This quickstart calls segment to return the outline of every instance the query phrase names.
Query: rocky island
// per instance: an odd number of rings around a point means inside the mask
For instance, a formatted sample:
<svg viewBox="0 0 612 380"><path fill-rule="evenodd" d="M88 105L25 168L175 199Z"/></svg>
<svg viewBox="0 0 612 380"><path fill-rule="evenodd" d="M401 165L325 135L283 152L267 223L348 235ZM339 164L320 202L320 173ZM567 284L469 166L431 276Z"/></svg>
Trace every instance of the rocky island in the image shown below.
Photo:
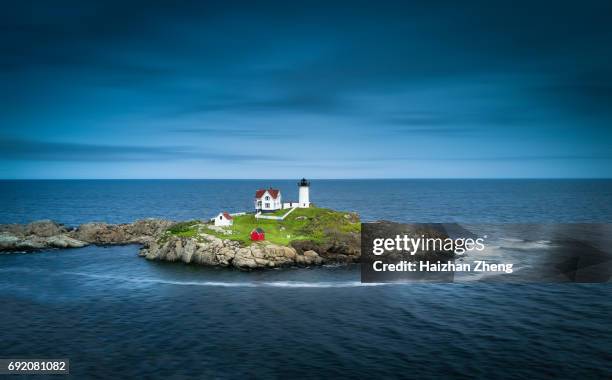
<svg viewBox="0 0 612 380"><path fill-rule="evenodd" d="M139 255L149 260L176 261L193 264L228 267L243 269L319 265L332 262L348 263L358 261L360 256L360 223L358 214L314 207L296 209L282 221L258 219L252 214L246 214L235 217L232 226L218 227L207 221L196 220L185 222L175 222L167 220L147 219L128 224L86 223L72 229L52 221L39 221L24 225L16 224L0 225L0 252L20 252L59 248L78 248L90 245L114 245L141 244ZM266 240L254 242L249 239L249 232L256 227L262 227L266 232Z"/></svg>

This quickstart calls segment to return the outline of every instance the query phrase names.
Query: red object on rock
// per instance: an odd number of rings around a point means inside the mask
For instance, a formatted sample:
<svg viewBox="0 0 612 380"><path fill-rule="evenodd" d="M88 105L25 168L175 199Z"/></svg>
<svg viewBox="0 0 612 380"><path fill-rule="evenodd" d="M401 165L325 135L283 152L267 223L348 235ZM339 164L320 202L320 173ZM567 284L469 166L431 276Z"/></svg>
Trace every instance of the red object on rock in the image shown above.
<svg viewBox="0 0 612 380"><path fill-rule="evenodd" d="M264 230L258 227L254 229L253 229L250 234L250 239L253 241L261 241L265 240L265 234Z"/></svg>

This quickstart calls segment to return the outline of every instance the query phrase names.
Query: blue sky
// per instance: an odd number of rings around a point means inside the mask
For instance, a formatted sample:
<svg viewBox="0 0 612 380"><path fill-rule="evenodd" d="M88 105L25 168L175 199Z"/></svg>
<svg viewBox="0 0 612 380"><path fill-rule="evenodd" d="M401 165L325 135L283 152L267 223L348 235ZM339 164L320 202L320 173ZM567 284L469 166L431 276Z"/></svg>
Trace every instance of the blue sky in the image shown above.
<svg viewBox="0 0 612 380"><path fill-rule="evenodd" d="M571 5L552 2L436 2L435 6L404 2L303 3L265 2L180 3L174 6L155 2L40 2L6 4L1 15L0 53L0 178L321 178L479 178L612 177L612 3L584 1Z"/></svg>

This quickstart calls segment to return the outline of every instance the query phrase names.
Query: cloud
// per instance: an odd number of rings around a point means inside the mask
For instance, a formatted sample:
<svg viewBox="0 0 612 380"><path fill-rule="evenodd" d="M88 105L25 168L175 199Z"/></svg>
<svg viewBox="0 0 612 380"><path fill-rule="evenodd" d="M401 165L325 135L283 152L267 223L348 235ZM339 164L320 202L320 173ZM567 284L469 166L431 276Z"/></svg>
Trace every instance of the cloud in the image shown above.
<svg viewBox="0 0 612 380"><path fill-rule="evenodd" d="M366 162L373 161L475 161L479 162L502 161L539 161L578 160L612 160L612 155L576 155L572 154L562 155L531 155L473 155L469 156L453 155L441 155L431 156L419 155L407 156L403 155L380 157L369 157Z"/></svg>
<svg viewBox="0 0 612 380"><path fill-rule="evenodd" d="M279 157L268 155L237 153L218 151L207 149L197 149L193 147L177 146L139 146L117 145L104 145L38 141L17 139L0 139L0 160L43 161L88 161L92 162L113 161L157 161L180 160L209 160L229 162L250 161L265 161L277 159Z"/></svg>
<svg viewBox="0 0 612 380"><path fill-rule="evenodd" d="M204 93L204 97L210 97L208 101L193 105L177 107L175 110L169 112L164 116L171 117L179 117L221 112L244 112L255 113L259 112L268 113L294 113L298 112L307 113L332 113L341 109L343 105L337 97L327 94L304 94L297 90L293 92L289 89L285 89L283 94L274 96L262 97L261 95L258 97L248 96L243 93L233 95L217 96Z"/></svg>
<svg viewBox="0 0 612 380"><path fill-rule="evenodd" d="M409 127L401 128L395 127L397 128L392 128L389 132L390 134L394 134L398 136L404 136L408 137L415 136L425 136L448 137L456 137L474 135L479 131L475 128L453 127Z"/></svg>
<svg viewBox="0 0 612 380"><path fill-rule="evenodd" d="M553 5L541 3L518 7L512 2L447 2L442 6L405 2L360 3L350 7L337 4L269 2L236 4L188 1L178 4L115 1L58 2L33 6L16 2L6 5L0 15L0 93L6 101L0 107L0 125L10 136L33 136L20 139L0 139L0 159L50 161L115 161L216 160L220 163L273 160L275 147L281 152L326 154L330 164L345 162L346 154L380 153L374 159L441 160L440 167L453 168L453 161L603 160L608 157L589 157L579 153L605 152L612 135L595 129L608 126L612 116L612 82L609 16L612 2L581 2L580 7L562 3ZM403 146L410 141L429 157L396 157L387 145ZM483 156L458 144L463 136L472 139L474 147L486 147L486 153L512 154L504 157ZM213 144L207 138L230 146L198 147L192 140ZM63 135L89 144L49 141ZM132 146L114 145L114 141L139 141ZM252 149L267 149L270 154L254 154ZM530 164L518 163L527 172ZM558 170L554 161L548 170ZM301 155L306 165L312 160Z"/></svg>
<svg viewBox="0 0 612 380"><path fill-rule="evenodd" d="M584 116L599 118L608 125L612 118L612 70L598 70L594 72L577 73L573 76L555 77L545 83L532 85L528 90L553 106Z"/></svg>
<svg viewBox="0 0 612 380"><path fill-rule="evenodd" d="M250 129L246 128L224 128L202 127L186 127L184 128L174 128L170 129L171 132L184 133L188 134L201 135L208 137L220 137L232 139L237 137L248 138L264 138L268 140L272 139L275 140L281 140L295 136L287 131L280 131L276 128L271 127L266 129L265 127L253 128Z"/></svg>
<svg viewBox="0 0 612 380"><path fill-rule="evenodd" d="M476 110L469 109L467 110L447 110L441 109L436 112L425 112L421 111L413 112L397 112L381 119L386 123L394 125L410 127L412 126L432 128L467 125L515 125L534 119L534 112L526 112L525 108L521 108L521 113L515 103L503 106L499 105L484 104L479 102L477 106L480 109ZM464 104L463 108L467 108Z"/></svg>

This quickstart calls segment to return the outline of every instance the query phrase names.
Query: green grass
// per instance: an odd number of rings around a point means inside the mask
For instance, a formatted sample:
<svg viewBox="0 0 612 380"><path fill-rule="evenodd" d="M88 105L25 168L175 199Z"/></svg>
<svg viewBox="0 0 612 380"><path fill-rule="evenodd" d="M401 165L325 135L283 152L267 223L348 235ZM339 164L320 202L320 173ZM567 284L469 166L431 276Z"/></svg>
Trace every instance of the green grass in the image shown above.
<svg viewBox="0 0 612 380"><path fill-rule="evenodd" d="M182 237L196 237L198 233L198 225L201 225L201 221L197 220L193 220L191 221L181 222L174 225L168 229L162 237L158 239L158 243L161 244L168 240L168 237L172 235Z"/></svg>
<svg viewBox="0 0 612 380"><path fill-rule="evenodd" d="M202 222L195 220L191 220L193 221L182 222L175 224L167 230L172 234L177 236L186 237L192 237L196 235L197 231L196 226Z"/></svg>
<svg viewBox="0 0 612 380"><path fill-rule="evenodd" d="M323 242L329 236L335 232L360 232L360 226L359 218L354 214L322 208L311 207L306 209L296 209L283 221L256 219L253 214L235 216L233 226L227 228L233 232L227 235L204 227L198 227L199 221L191 221L178 224L169 229L169 234L184 237L194 237L198 235L198 228L201 228L202 232L222 238L238 241L245 245L251 244L250 237L250 232L257 227L264 229L266 236L266 241L281 245L288 245L291 241L300 240L312 240L318 242ZM283 212L277 217L283 215L289 210L278 210ZM265 215L275 215L269 213Z"/></svg>

